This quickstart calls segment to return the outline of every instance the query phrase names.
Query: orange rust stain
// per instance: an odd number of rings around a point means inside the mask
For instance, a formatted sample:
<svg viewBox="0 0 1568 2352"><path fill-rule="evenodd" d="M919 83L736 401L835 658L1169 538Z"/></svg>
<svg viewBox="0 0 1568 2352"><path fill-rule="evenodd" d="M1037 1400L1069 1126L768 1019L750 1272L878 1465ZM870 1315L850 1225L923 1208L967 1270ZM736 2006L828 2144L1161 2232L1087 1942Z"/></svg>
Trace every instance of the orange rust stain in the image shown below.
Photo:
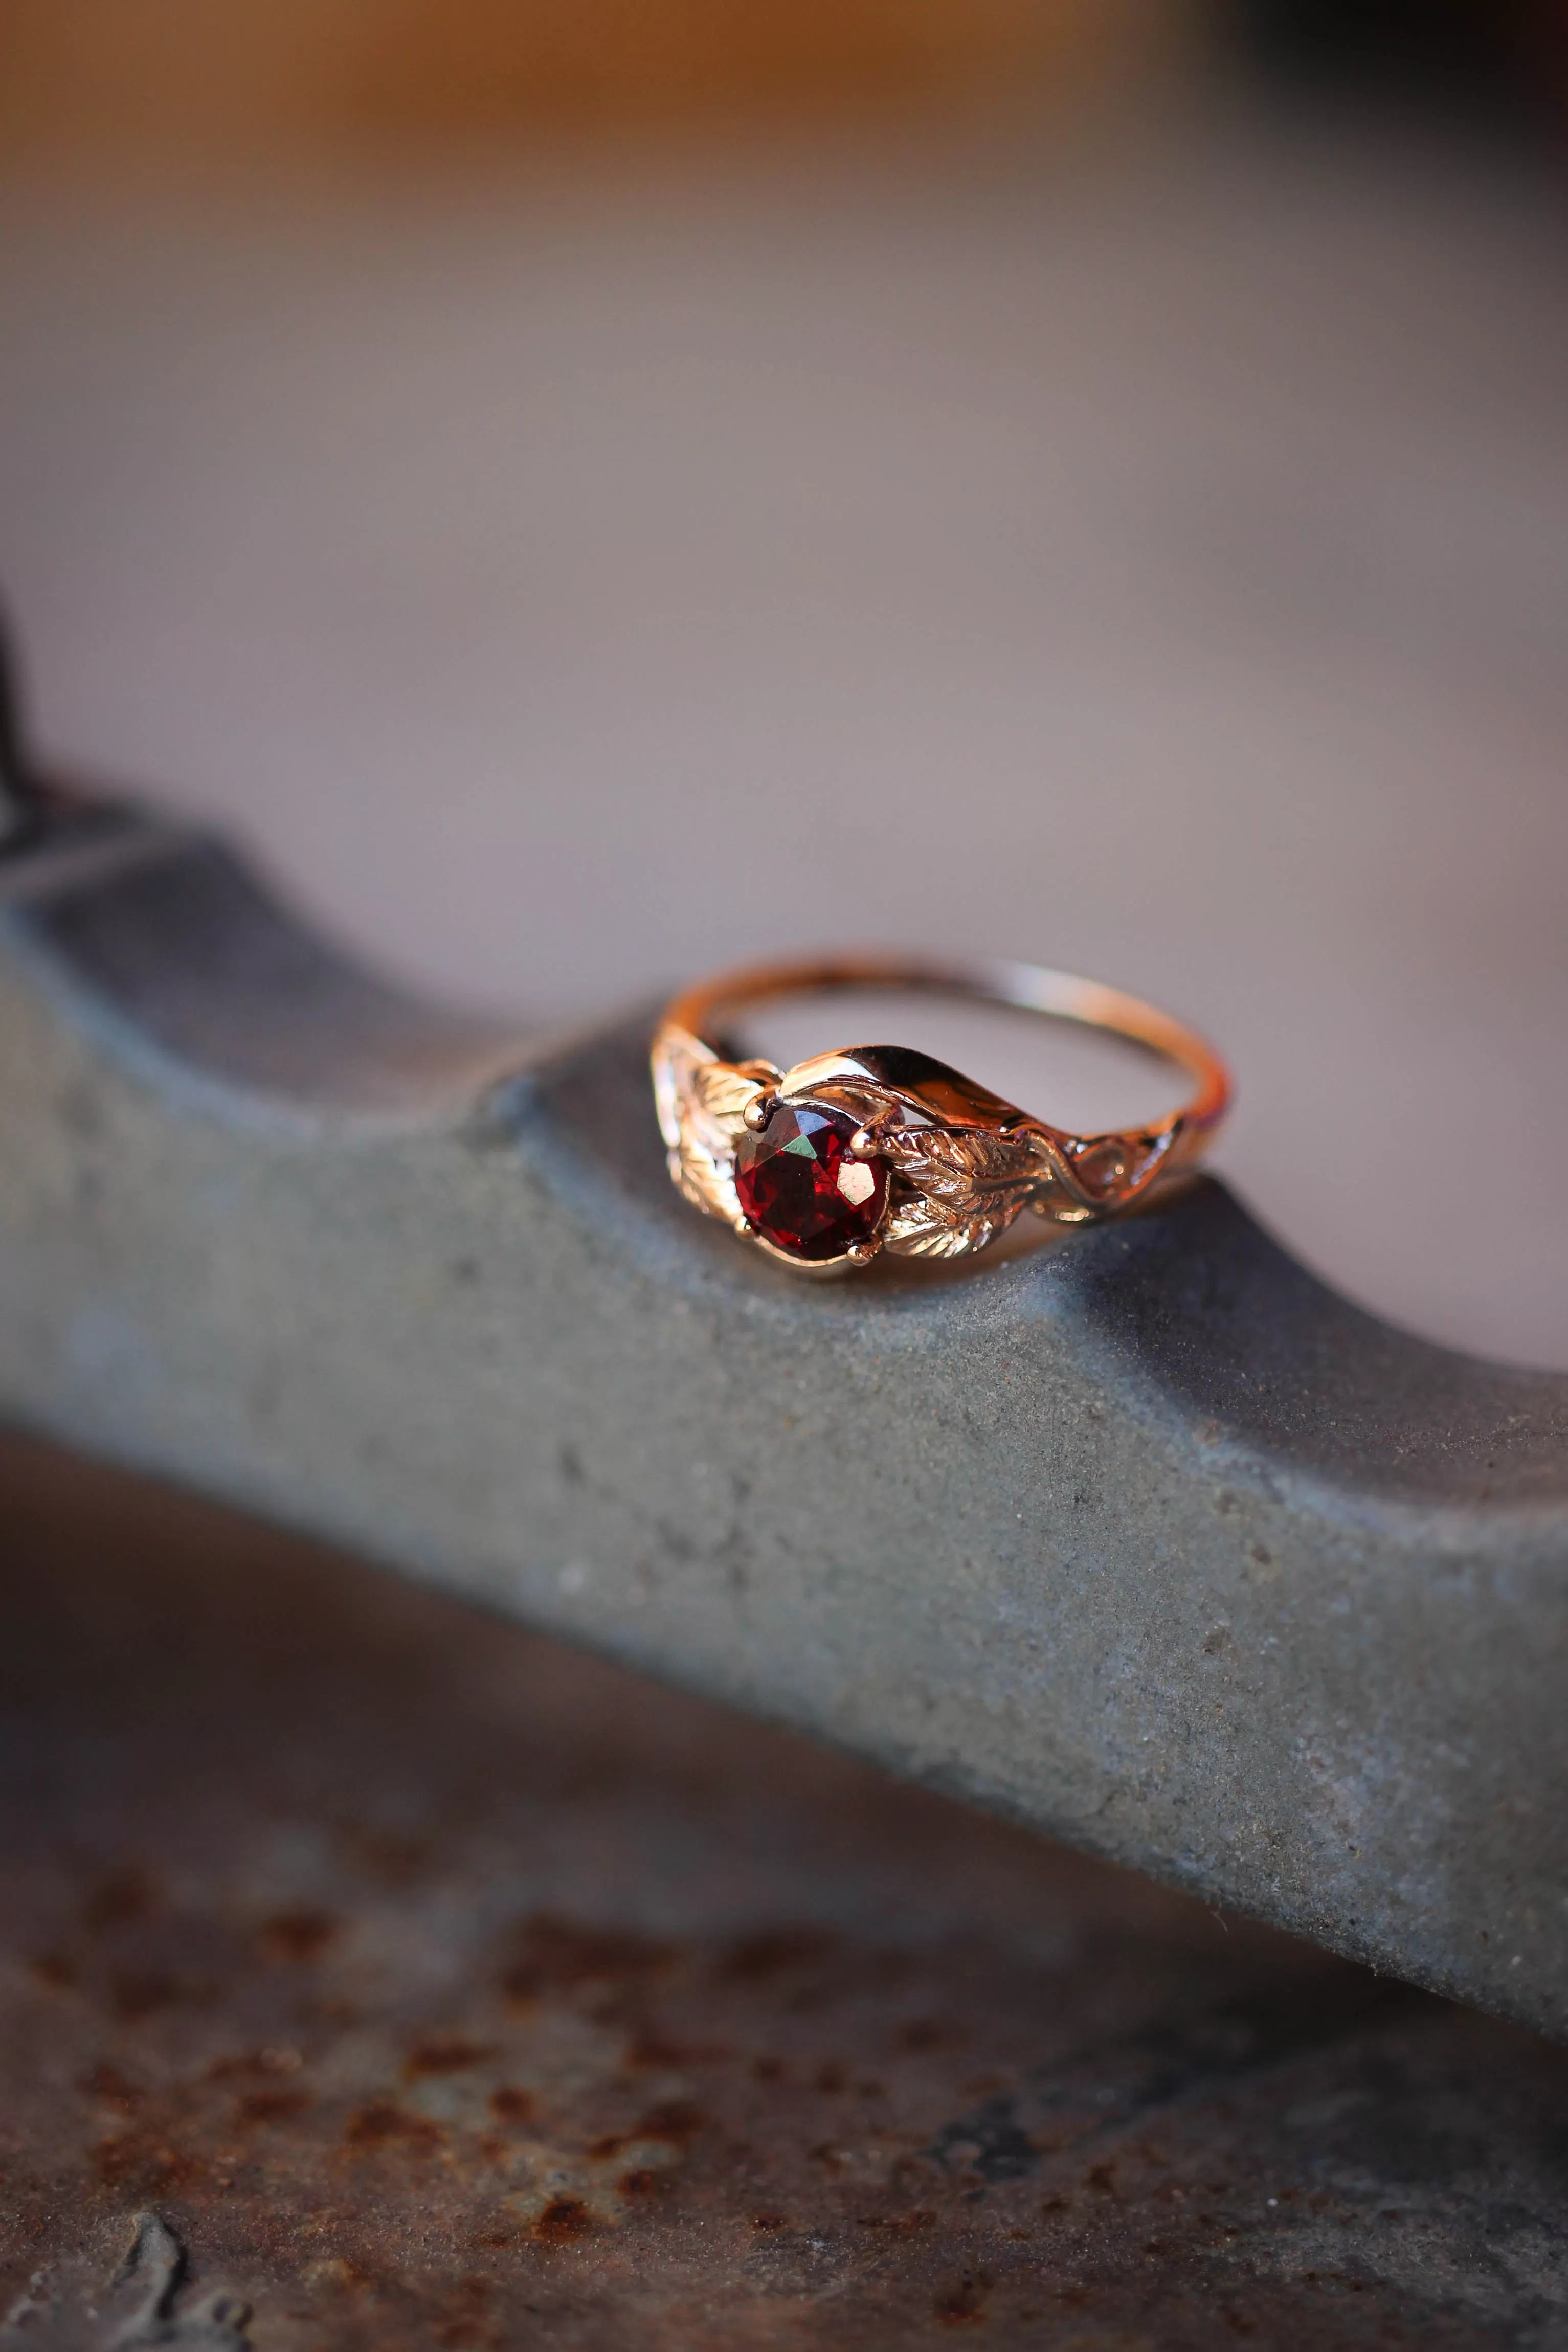
<svg viewBox="0 0 1568 2352"><path fill-rule="evenodd" d="M417 2156L432 2153L444 2142L445 2135L437 2125L390 2102L373 2102L357 2111L350 2120L344 2135L345 2145L361 2149L395 2146Z"/></svg>
<svg viewBox="0 0 1568 2352"><path fill-rule="evenodd" d="M110 2001L116 2015L129 2022L135 2022L159 2010L176 2005L184 2000L202 1997L204 1990L164 1973L153 1971L118 1971L110 1978Z"/></svg>
<svg viewBox="0 0 1568 2352"><path fill-rule="evenodd" d="M493 2045L484 2044L462 2034L432 2035L413 2046L402 2070L407 2079L447 2074L471 2069L495 2055Z"/></svg>
<svg viewBox="0 0 1568 2352"><path fill-rule="evenodd" d="M698 2106L686 2099L662 2102L649 2109L634 2129L631 2137L666 2140L677 2145L683 2145L709 2124L710 2118Z"/></svg>
<svg viewBox="0 0 1568 2352"><path fill-rule="evenodd" d="M933 2300L933 2311L938 2322L950 2326L983 2324L985 2319L985 2295L993 2282L985 2273L967 2273L952 2288L938 2294Z"/></svg>
<svg viewBox="0 0 1568 2352"><path fill-rule="evenodd" d="M143 1915L155 1906L160 1895L159 1883L148 1870L137 1864L114 1870L103 1879L83 1905L83 1921L89 1933L102 1933Z"/></svg>
<svg viewBox="0 0 1568 2352"><path fill-rule="evenodd" d="M128 2133L100 2143L93 2154L98 2177L107 2187L144 2196L194 2193L207 2182L207 2168L202 2160L148 2134Z"/></svg>
<svg viewBox="0 0 1568 2352"><path fill-rule="evenodd" d="M489 2112L498 2121L509 2125L522 2125L532 2119L534 2113L534 2101L528 2092L516 2086L503 2085L491 2093L489 2102Z"/></svg>
<svg viewBox="0 0 1568 2352"><path fill-rule="evenodd" d="M229 2054L214 2059L205 2069L205 2079L216 2083L298 2074L303 2063L300 2053L293 2048L285 2046L268 2046L255 2051Z"/></svg>
<svg viewBox="0 0 1568 2352"><path fill-rule="evenodd" d="M130 2113L140 2105L144 2095L142 2090L110 2062L104 2061L92 2066L78 2078L78 2088L89 2096Z"/></svg>
<svg viewBox="0 0 1568 2352"><path fill-rule="evenodd" d="M519 1936L516 1958L502 1974L502 1986L509 1998L521 2003L537 2000L550 1995L570 1995L588 1987L623 1987L667 1970L677 1957L674 1947L631 1930L575 1922L554 1914L542 1912L524 1923Z"/></svg>
<svg viewBox="0 0 1568 2352"><path fill-rule="evenodd" d="M583 2200L560 2195L552 2200L539 2215L533 2226L533 2234L544 2242L557 2244L573 2242L592 2230L595 2221Z"/></svg>
<svg viewBox="0 0 1568 2352"><path fill-rule="evenodd" d="M247 2095L237 2103L236 2120L242 2126L267 2126L287 2122L308 2111L310 2102L302 2093L269 2089Z"/></svg>
<svg viewBox="0 0 1568 2352"><path fill-rule="evenodd" d="M628 2072L656 2069L675 2071L721 2063L731 2054L724 2044L681 2041L645 2029L630 2042L624 2063Z"/></svg>
<svg viewBox="0 0 1568 2352"><path fill-rule="evenodd" d="M743 1983L763 1981L785 1972L821 1962L837 1948L837 1939L820 1929L778 1929L743 1939L731 1948L720 1965L719 1975Z"/></svg>
<svg viewBox="0 0 1568 2352"><path fill-rule="evenodd" d="M273 1958L287 1964L302 1965L318 1958L338 1932L338 1923L327 1911L299 1906L277 1914L261 1924L260 1937L264 1950Z"/></svg>
<svg viewBox="0 0 1568 2352"><path fill-rule="evenodd" d="M906 2052L916 2053L953 2046L967 2038L963 2028L950 2020L929 2016L910 2020L900 2026L892 2037L894 2046Z"/></svg>
<svg viewBox="0 0 1568 2352"><path fill-rule="evenodd" d="M633 2168L619 2176L616 2185L621 2194L629 2197L647 2196L660 2192L674 2185L667 2172L649 2168Z"/></svg>
<svg viewBox="0 0 1568 2352"><path fill-rule="evenodd" d="M348 1832L347 1842L358 1858L390 1887L405 1888L416 1881L430 1857L431 1841L414 1835L393 1832L361 1830Z"/></svg>

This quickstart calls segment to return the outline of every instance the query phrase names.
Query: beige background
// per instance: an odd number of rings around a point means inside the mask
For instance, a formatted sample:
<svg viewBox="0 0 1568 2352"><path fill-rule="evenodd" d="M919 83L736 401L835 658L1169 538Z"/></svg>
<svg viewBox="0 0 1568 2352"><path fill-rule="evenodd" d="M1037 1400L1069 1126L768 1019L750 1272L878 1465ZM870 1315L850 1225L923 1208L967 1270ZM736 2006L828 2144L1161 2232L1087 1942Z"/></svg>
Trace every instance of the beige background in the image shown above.
<svg viewBox="0 0 1568 2352"><path fill-rule="evenodd" d="M472 168L418 182L215 193L36 181L0 196L0 577L26 625L40 731L51 753L239 828L322 921L426 986L561 1024L597 1015L724 959L848 938L982 948L1068 963L1170 1001L1232 1049L1243 1093L1225 1165L1261 1215L1353 1295L1417 1328L1484 1350L1567 1365L1568 328L1562 194L1523 165L1364 130L1328 133L1201 110L1083 154L1023 138L922 152L795 145L764 156Z"/></svg>

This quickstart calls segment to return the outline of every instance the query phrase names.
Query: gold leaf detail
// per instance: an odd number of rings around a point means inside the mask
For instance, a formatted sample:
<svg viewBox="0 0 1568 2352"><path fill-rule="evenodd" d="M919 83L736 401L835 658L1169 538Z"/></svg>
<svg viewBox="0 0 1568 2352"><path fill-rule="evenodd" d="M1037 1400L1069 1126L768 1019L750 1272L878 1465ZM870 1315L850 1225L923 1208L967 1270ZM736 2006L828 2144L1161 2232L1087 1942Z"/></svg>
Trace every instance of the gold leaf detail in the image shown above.
<svg viewBox="0 0 1568 2352"><path fill-rule="evenodd" d="M765 1088L764 1065L739 1066L720 1061L703 1043L681 1029L665 1029L656 1037L652 1057L654 1084L671 1180L692 1204L734 1226L743 1221L733 1177L735 1153L744 1129L745 1106Z"/></svg>
<svg viewBox="0 0 1568 2352"><path fill-rule="evenodd" d="M696 1206L734 1225L742 1222L742 1213L733 1180L733 1152L716 1153L700 1135L688 1130L668 1155L669 1172L679 1192Z"/></svg>
<svg viewBox="0 0 1568 2352"><path fill-rule="evenodd" d="M744 1108L763 1090L756 1076L733 1065L715 1061L699 1066L692 1072L690 1092L694 1113L708 1126L728 1139L732 1150L743 1132Z"/></svg>
<svg viewBox="0 0 1568 2352"><path fill-rule="evenodd" d="M1010 1223L1016 1210L1006 1215L960 1220L944 1213L933 1202L918 1195L892 1209L885 1230L884 1245L890 1254L931 1259L945 1259L970 1254L984 1247Z"/></svg>
<svg viewBox="0 0 1568 2352"><path fill-rule="evenodd" d="M887 1230L887 1247L897 1254L933 1257L957 1256L982 1248L1010 1224L1052 1172L1049 1152L1044 1139L1029 1131L1003 1135L975 1129L905 1129L883 1132L881 1141L884 1156L915 1198L896 1202Z"/></svg>

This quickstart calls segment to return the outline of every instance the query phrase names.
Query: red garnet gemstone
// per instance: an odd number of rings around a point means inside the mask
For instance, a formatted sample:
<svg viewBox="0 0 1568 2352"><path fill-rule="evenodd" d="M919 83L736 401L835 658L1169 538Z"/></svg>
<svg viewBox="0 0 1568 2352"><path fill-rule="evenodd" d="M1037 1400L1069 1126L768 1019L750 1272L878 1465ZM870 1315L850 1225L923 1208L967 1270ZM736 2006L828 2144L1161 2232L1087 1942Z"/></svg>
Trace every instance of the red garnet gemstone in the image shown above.
<svg viewBox="0 0 1568 2352"><path fill-rule="evenodd" d="M858 1123L845 1113L807 1104L778 1104L759 1134L745 1134L737 1150L734 1182L746 1220L756 1233L781 1251L805 1261L823 1261L843 1256L853 1244L871 1240L882 1218L889 1182L884 1163L855 1159L848 1147Z"/></svg>

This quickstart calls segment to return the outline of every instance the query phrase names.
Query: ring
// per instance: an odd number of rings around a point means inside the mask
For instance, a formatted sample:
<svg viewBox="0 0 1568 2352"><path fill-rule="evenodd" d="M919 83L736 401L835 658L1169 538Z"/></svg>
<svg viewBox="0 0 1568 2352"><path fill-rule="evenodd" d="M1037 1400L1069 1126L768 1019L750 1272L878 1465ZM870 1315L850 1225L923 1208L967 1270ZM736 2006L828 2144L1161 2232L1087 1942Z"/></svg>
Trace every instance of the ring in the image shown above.
<svg viewBox="0 0 1568 2352"><path fill-rule="evenodd" d="M656 1102L672 1181L687 1200L799 1274L826 1277L867 1265L880 1253L939 1261L972 1254L993 1243L1026 1208L1054 1223L1079 1225L1126 1211L1201 1158L1228 1108L1232 1086L1225 1063L1201 1037L1170 1016L1121 992L1042 967L1000 961L950 963L875 959L813 961L728 973L678 995L660 1018L651 1054ZM899 1045L857 1046L817 1055L785 1071L764 1060L725 1057L726 1022L742 1008L784 996L872 988L932 992L1011 1007L1107 1031L1178 1066L1196 1086L1189 1100L1159 1123L1131 1129L1077 1136L1017 1108L935 1058Z"/></svg>

